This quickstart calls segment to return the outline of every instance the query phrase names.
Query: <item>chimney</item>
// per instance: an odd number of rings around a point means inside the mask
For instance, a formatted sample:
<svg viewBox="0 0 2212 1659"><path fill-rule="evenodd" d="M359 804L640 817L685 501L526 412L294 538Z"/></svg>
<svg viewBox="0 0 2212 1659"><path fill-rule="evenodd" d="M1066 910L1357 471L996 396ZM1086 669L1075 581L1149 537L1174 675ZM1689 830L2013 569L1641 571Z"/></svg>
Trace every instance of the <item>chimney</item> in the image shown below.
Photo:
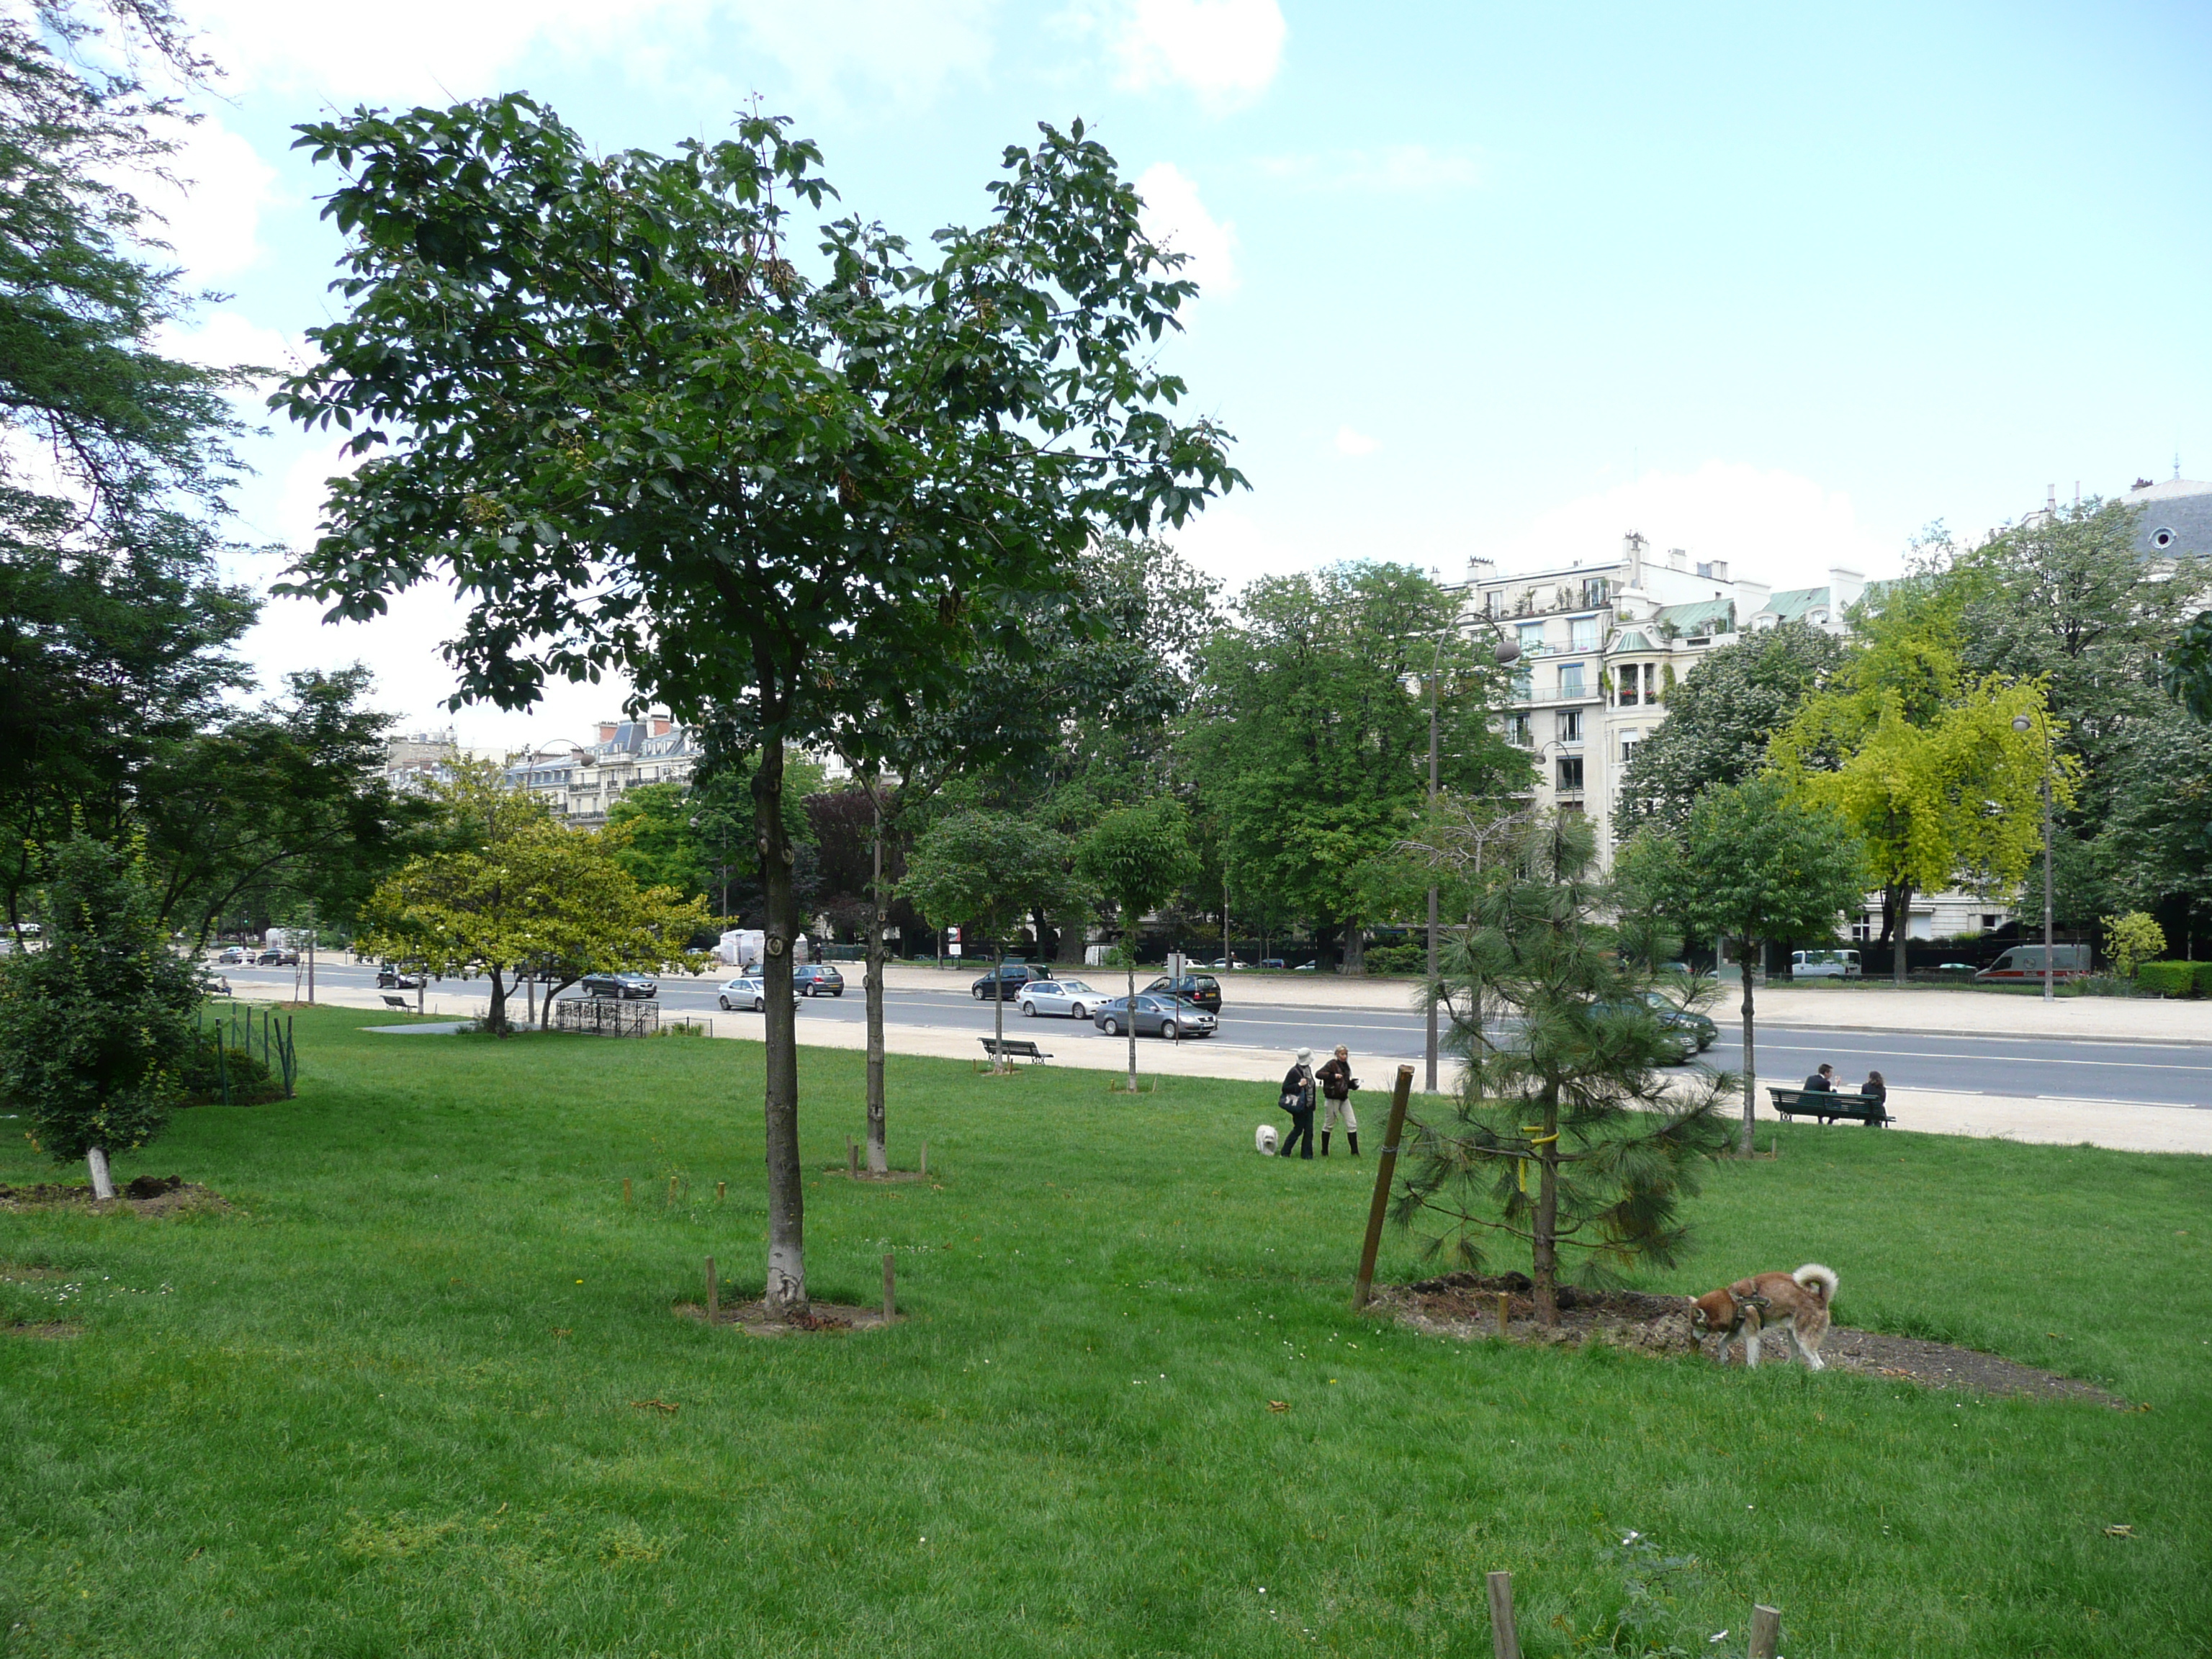
<svg viewBox="0 0 2212 1659"><path fill-rule="evenodd" d="M1686 550L1680 548L1669 548L1667 554L1668 565L1670 569L1680 572L1687 572L1688 562Z"/></svg>
<svg viewBox="0 0 2212 1659"><path fill-rule="evenodd" d="M1642 574L1642 562L1648 547L1647 540L1640 532L1632 530L1625 533L1623 539L1623 559L1626 568L1626 586L1632 587L1640 586Z"/></svg>
<svg viewBox="0 0 2212 1659"><path fill-rule="evenodd" d="M656 715L652 718L652 735L656 738L665 735L672 728L673 723L668 716Z"/></svg>
<svg viewBox="0 0 2212 1659"><path fill-rule="evenodd" d="M599 724L598 730L599 741L603 744L614 741L618 731L619 722L603 721Z"/></svg>
<svg viewBox="0 0 2212 1659"><path fill-rule="evenodd" d="M1718 581L1725 581L1729 580L1729 565L1725 560L1714 560L1710 562L1709 568L1711 579Z"/></svg>
<svg viewBox="0 0 2212 1659"><path fill-rule="evenodd" d="M1840 621L1842 611L1864 596L1865 577L1862 572L1842 567L1832 567L1828 573L1831 614L1834 620Z"/></svg>

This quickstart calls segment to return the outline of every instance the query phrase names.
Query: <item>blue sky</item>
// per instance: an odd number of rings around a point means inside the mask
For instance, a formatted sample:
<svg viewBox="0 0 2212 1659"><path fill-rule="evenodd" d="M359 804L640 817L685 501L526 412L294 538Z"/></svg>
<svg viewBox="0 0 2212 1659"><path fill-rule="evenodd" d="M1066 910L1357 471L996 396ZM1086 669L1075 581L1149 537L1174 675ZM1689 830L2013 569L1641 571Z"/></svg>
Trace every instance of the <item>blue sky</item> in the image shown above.
<svg viewBox="0 0 2212 1659"><path fill-rule="evenodd" d="M204 315L196 350L279 362L326 310L336 241L316 217L324 179L289 150L290 125L333 109L531 90L605 149L714 135L750 94L820 141L847 205L914 234L980 216L1000 148L1079 112L1137 179L1207 290L1170 357L1233 432L1254 489L1212 511L1183 545L1232 589L1257 574L1349 557L1401 557L1456 575L1468 558L1604 557L1629 528L1782 585L1814 581L1834 562L1881 574L1929 521L1976 533L2039 505L2046 487L2113 494L2138 476L2212 476L2212 9L2112 4L1828 8L1298 4L1298 0L962 0L763 4L761 0L396 0L376 8L303 7L290 0L187 3L230 75L188 154L196 188L172 213L179 257L229 298ZM374 629L321 629L298 605L276 605L253 646L265 672L361 658L378 668L383 702L414 726L438 723L448 600L423 592ZM260 476L240 496L249 534L295 544L311 533L327 450L282 433L252 447ZM578 688L526 717L471 709L453 718L464 739L494 744L576 735L619 699L615 688Z"/></svg>

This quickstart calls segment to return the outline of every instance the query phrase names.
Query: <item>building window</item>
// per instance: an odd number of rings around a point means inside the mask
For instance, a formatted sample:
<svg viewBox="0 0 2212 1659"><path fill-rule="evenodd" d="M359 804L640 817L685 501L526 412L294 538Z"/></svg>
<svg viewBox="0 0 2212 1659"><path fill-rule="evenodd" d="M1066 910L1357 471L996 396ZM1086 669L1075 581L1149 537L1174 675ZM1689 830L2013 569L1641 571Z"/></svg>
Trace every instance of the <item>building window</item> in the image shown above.
<svg viewBox="0 0 2212 1659"><path fill-rule="evenodd" d="M1640 733L1635 730L1628 730L1620 733L1620 757L1625 767L1632 758L1633 753L1640 739Z"/></svg>
<svg viewBox="0 0 2212 1659"><path fill-rule="evenodd" d="M1561 665L1559 671L1559 690L1562 698L1578 698L1584 695L1584 664L1574 663Z"/></svg>
<svg viewBox="0 0 2212 1659"><path fill-rule="evenodd" d="M1583 605L1595 608L1605 605L1608 601L1610 595L1610 580L1601 577L1584 579L1582 586L1582 602Z"/></svg>
<svg viewBox="0 0 2212 1659"><path fill-rule="evenodd" d="M1564 793L1580 793L1583 788L1583 762L1581 757L1562 757L1558 758L1556 778L1558 789Z"/></svg>
<svg viewBox="0 0 2212 1659"><path fill-rule="evenodd" d="M1558 716L1558 737L1562 743L1577 744L1583 741L1582 713L1578 710L1561 712Z"/></svg>
<svg viewBox="0 0 2212 1659"><path fill-rule="evenodd" d="M1593 617L1573 618L1570 624L1571 635L1570 648L1577 651L1595 651L1598 647L1598 619Z"/></svg>
<svg viewBox="0 0 2212 1659"><path fill-rule="evenodd" d="M1530 717L1525 711L1506 714L1504 732L1509 743L1525 747L1531 742Z"/></svg>
<svg viewBox="0 0 2212 1659"><path fill-rule="evenodd" d="M1998 915L1984 913L1980 917L1982 929L1985 932L1994 931L1999 924Z"/></svg>
<svg viewBox="0 0 2212 1659"><path fill-rule="evenodd" d="M1510 696L1514 702L1532 702L1534 696L1533 671L1521 667L1514 672L1510 678Z"/></svg>
<svg viewBox="0 0 2212 1659"><path fill-rule="evenodd" d="M1540 623L1524 623L1518 626L1518 643L1524 656L1532 657L1541 653L1544 647L1544 634L1543 624Z"/></svg>

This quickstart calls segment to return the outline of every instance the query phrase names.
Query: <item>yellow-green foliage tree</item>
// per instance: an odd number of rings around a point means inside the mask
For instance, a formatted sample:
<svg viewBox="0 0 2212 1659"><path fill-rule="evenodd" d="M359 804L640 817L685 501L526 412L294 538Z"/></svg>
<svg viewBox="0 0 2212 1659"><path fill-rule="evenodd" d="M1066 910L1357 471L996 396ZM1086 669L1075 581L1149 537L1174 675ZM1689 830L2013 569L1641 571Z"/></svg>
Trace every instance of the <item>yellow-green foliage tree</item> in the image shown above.
<svg viewBox="0 0 2212 1659"><path fill-rule="evenodd" d="M684 900L672 888L641 890L617 858L626 836L621 829L589 833L555 824L540 803L499 787L495 773L481 769L465 770L441 789L462 846L414 860L378 886L361 914L360 948L421 963L430 973L482 973L491 988L488 1027L502 1036L510 1031L506 1004L520 973L548 964L570 980L582 971L696 965L687 942L708 921L704 899Z"/></svg>
<svg viewBox="0 0 2212 1659"><path fill-rule="evenodd" d="M1882 613L1860 618L1866 643L1845 666L1834 688L1813 696L1772 739L1769 759L1801 799L1834 809L1865 845L1870 877L1881 886L1894 946L1893 971L1900 984L1905 975L1907 921L1912 895L1966 883L2011 888L2022 878L2042 836L2039 793L2047 766L2058 804L2072 803L2079 767L2056 749L2064 725L2050 720L2042 681L1968 676L1960 665L1958 601L1937 585L1908 580L1886 597ZM2014 731L2013 720L2028 715L2028 731Z"/></svg>
<svg viewBox="0 0 2212 1659"><path fill-rule="evenodd" d="M2133 978L2139 964L2161 957L2167 945L2165 933L2154 918L2142 911L2104 917L2107 955L2112 963L2115 975L2123 979Z"/></svg>

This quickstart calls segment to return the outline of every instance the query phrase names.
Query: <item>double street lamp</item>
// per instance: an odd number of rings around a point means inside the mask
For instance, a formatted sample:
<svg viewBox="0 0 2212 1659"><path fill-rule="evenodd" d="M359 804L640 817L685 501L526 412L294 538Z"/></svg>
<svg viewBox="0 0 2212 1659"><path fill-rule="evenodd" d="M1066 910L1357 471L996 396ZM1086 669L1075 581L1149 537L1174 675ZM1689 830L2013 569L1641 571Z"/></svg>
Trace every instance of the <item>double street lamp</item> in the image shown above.
<svg viewBox="0 0 2212 1659"><path fill-rule="evenodd" d="M2047 723L2040 723L2027 714L2014 715L2010 724L2016 733L2025 734L2040 726L2044 751L2041 785L2043 822L2044 903L2042 995L2046 1002L2054 999L2054 904L2052 878L2052 793L2050 741Z"/></svg>

